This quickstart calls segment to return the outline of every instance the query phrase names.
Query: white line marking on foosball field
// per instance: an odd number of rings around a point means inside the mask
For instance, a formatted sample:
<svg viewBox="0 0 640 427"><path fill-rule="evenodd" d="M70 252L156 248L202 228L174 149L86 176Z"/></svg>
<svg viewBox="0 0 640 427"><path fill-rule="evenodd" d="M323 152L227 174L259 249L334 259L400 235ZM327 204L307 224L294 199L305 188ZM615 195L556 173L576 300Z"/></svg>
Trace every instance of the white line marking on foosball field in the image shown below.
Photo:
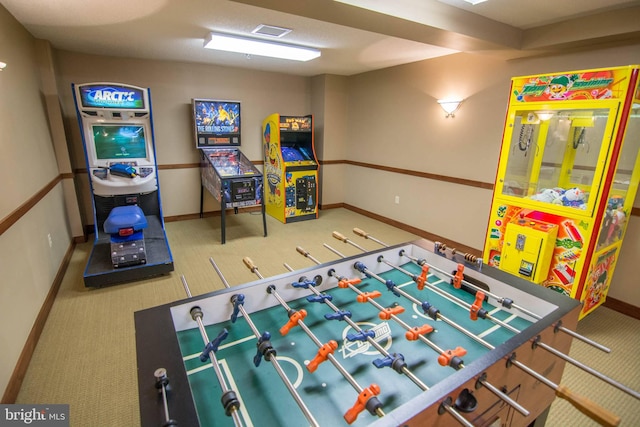
<svg viewBox="0 0 640 427"><path fill-rule="evenodd" d="M297 377L295 382L292 382L293 386L297 389L299 387L303 380L304 374L301 366L296 360L286 356L276 356L276 359L280 362L288 362L293 365L297 372Z"/></svg>
<svg viewBox="0 0 640 427"><path fill-rule="evenodd" d="M252 427L254 426L247 410L246 405L243 399L236 382L228 365L225 359L218 359L218 364L221 368L224 373L229 384L229 388L235 391L237 397L241 403L240 407L240 411L247 427ZM211 362L191 370L187 371L187 376L212 368Z"/></svg>
<svg viewBox="0 0 640 427"><path fill-rule="evenodd" d="M247 427L253 427L252 421L247 410L247 406L243 400L241 394L230 369L225 359L223 359L219 362L228 379L230 388L236 391L236 394L241 403L240 411Z"/></svg>

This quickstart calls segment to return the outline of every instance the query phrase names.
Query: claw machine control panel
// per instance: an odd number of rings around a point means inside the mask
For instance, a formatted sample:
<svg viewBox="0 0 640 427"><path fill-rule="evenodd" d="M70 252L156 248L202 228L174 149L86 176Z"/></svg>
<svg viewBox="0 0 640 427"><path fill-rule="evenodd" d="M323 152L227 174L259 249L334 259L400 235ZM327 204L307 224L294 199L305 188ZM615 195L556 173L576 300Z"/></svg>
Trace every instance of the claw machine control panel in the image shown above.
<svg viewBox="0 0 640 427"><path fill-rule="evenodd" d="M639 66L620 67L519 77L512 78L511 93L483 255L483 262L583 301L582 318L603 303L606 297L640 180L640 93L638 87Z"/></svg>
<svg viewBox="0 0 640 427"><path fill-rule="evenodd" d="M503 253L501 262L503 270L536 283L540 283L545 279L552 256L558 229L557 225L526 217L524 215L507 224L504 239Z"/></svg>
<svg viewBox="0 0 640 427"><path fill-rule="evenodd" d="M264 237L267 233L265 210L263 199L263 176L253 164L239 149L241 142L241 103L236 101L226 101L207 99L193 99L192 103L195 128L196 147L200 153L201 187L200 216L203 217L204 195L205 188L221 206L221 244L226 243L226 212L228 208L233 208L236 214L240 208L260 207L262 213Z"/></svg>

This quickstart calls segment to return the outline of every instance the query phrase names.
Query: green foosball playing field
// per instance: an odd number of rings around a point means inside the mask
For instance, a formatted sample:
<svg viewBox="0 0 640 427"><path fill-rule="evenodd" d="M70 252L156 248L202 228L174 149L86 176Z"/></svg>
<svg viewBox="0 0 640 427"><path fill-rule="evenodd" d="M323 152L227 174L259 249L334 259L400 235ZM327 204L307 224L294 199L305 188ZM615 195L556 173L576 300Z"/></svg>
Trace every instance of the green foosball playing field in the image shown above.
<svg viewBox="0 0 640 427"><path fill-rule="evenodd" d="M353 339L352 335L358 332L344 321L324 319L335 311L323 302L309 302L306 297L314 294L309 289L299 288L300 298L286 302L295 311L306 310L307 314L303 321L322 344L334 339L339 346L333 353L334 358L353 378L363 390L375 383L381 389L378 397L384 412L389 412L424 391L406 376L389 367L392 358L404 358L407 369L429 388L455 372L455 368L440 365L438 359L440 355L433 347L460 354L464 369L490 350L443 321L433 319L426 314L423 307L393 293L385 284L373 278L365 278L356 287L362 292L380 291L381 295L373 300L386 309L401 306L405 310L395 316L411 327L431 326L433 331L424 335L434 346L404 337L408 330L391 318L381 320L379 309L369 302L356 302L357 292L349 288L334 287L326 292L322 283L315 289L330 296L334 306L351 313L351 318L361 329L375 333L374 340L392 356L387 358L366 340ZM257 338L241 314L234 322L228 321L206 326L208 336L211 340L226 328L228 335L220 344L215 354L227 384L237 395L241 403L240 414L245 425L301 426L309 424L296 402L270 362L257 352ZM358 401L358 392L327 359L312 374L305 366L316 357L319 347L299 326L293 326L285 336L279 330L290 320L286 309L279 304L274 307L248 314L260 333L269 332L278 362L316 420L323 425L347 425L344 416ZM178 332L177 336L197 414L201 426L233 425L232 419L226 415L220 401L222 392L209 360L202 362L199 357L204 348L204 341L194 321L194 328ZM412 279L399 270L391 270L381 274L383 279L392 281L399 289L438 309L441 315L495 347L514 336L513 332L486 319L471 320L468 306L450 300L433 291L427 286L420 290ZM482 306L491 316L519 330L527 328L531 322L486 302ZM455 289L450 282L429 273L428 283L469 304L474 304L476 296L461 289ZM378 417L364 409L352 425L368 425ZM420 267L408 262L402 268L416 275L421 273Z"/></svg>

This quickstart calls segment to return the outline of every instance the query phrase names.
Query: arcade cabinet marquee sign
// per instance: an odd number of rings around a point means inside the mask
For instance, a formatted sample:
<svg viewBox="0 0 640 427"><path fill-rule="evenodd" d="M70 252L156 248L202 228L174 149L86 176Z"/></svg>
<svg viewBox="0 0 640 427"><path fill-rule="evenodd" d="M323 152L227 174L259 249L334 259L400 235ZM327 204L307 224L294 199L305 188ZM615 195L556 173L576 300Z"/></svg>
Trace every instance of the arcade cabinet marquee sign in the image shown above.
<svg viewBox="0 0 640 427"><path fill-rule="evenodd" d="M139 110L145 109L145 94L142 90L134 88L115 85L92 85L79 88L82 108L111 108Z"/></svg>
<svg viewBox="0 0 640 427"><path fill-rule="evenodd" d="M197 146L199 148L220 145L232 145L237 146L241 145L240 132L241 127L240 102L193 99Z"/></svg>
<svg viewBox="0 0 640 427"><path fill-rule="evenodd" d="M523 83L520 91L514 89L514 93L517 101L528 102L562 100L593 99L620 98L620 93L613 93L617 86L613 85L614 81L612 73L606 71L604 72L587 72L563 75L538 76L529 81Z"/></svg>

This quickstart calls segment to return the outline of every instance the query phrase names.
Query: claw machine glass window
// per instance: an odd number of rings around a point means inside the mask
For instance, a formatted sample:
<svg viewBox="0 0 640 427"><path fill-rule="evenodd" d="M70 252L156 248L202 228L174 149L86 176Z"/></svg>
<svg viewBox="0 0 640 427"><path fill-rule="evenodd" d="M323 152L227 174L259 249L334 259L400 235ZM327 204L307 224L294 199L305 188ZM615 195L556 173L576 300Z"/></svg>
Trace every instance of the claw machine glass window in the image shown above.
<svg viewBox="0 0 640 427"><path fill-rule="evenodd" d="M616 169L598 237L597 251L622 239L627 221L633 208L634 198L628 196L637 194L638 184L640 180L640 104L634 103L628 121L622 147Z"/></svg>
<svg viewBox="0 0 640 427"><path fill-rule="evenodd" d="M515 112L508 127L510 142L507 152L501 153L507 160L504 177L498 183L500 195L548 203L561 210L565 208L592 211L596 200L589 195L597 194L607 156L612 126L609 120L610 115L617 113L617 108L586 109L580 108L569 108L557 110L522 109Z"/></svg>

